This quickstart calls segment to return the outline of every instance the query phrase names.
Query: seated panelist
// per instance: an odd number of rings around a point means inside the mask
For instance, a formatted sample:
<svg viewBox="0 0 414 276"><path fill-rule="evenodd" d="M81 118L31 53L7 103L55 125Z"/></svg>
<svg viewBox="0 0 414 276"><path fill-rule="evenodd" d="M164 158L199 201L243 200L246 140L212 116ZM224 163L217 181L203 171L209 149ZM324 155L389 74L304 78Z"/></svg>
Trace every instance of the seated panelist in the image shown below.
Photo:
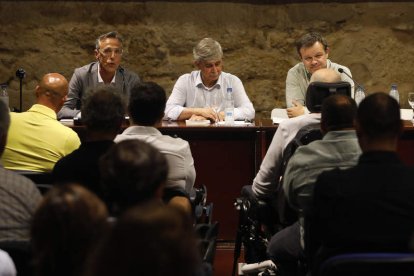
<svg viewBox="0 0 414 276"><path fill-rule="evenodd" d="M86 93L87 90L95 88L98 84L111 85L117 88L124 100L128 101L129 92L132 86L140 82L138 75L120 66L123 53L123 39L118 33L113 31L102 35L96 40L95 53L96 61L79 68L75 69L74 73L69 84L69 91L67 99L58 114L58 118L72 118L76 116L80 116L80 111L82 103L82 98Z"/></svg>
<svg viewBox="0 0 414 276"><path fill-rule="evenodd" d="M222 71L223 65L223 52L220 44L211 38L204 38L193 48L194 63L198 70L183 75L178 79L168 100L166 106L164 119L171 120L183 120L187 119L198 120L208 119L213 121L224 120L224 104L227 88L232 88L234 103L234 116L235 120L252 120L255 116L255 111L253 105L247 95L241 80L237 77L231 74ZM214 104L214 97L219 98L218 104ZM217 109L213 106L216 105Z"/></svg>
<svg viewBox="0 0 414 276"><path fill-rule="evenodd" d="M288 71L286 81L286 104L288 117L296 117L305 113L305 107L306 91L312 75L318 70L324 68L332 69L338 72L338 68L342 68L351 77L351 71L346 67L330 61L328 58L330 50L326 39L316 32L312 32L304 35L296 42L296 49L302 62L297 64ZM344 73L340 76L342 81L350 82L352 92L354 89L354 81Z"/></svg>

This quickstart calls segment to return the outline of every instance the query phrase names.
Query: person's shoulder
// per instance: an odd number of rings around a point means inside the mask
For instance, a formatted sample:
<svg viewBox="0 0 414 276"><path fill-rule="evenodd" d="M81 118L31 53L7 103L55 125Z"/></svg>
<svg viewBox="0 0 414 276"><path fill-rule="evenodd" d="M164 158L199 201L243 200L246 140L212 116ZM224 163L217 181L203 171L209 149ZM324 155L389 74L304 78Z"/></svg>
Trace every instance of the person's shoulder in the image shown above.
<svg viewBox="0 0 414 276"><path fill-rule="evenodd" d="M97 66L97 62L92 62L90 63L80 67L76 68L75 71L76 74L80 74L85 73L92 70L93 68L93 67Z"/></svg>
<svg viewBox="0 0 414 276"><path fill-rule="evenodd" d="M167 135L163 135L159 137L163 143L164 147L167 148L172 151L181 151L190 148L188 141L178 137L174 137Z"/></svg>
<svg viewBox="0 0 414 276"><path fill-rule="evenodd" d="M349 72L350 72L350 69L347 67L343 65L333 62L329 60L330 64L330 68L331 68L337 71L340 67L341 68L346 71Z"/></svg>
<svg viewBox="0 0 414 276"><path fill-rule="evenodd" d="M297 73L301 72L305 70L305 68L302 62L300 62L296 64L288 70L288 74L299 74Z"/></svg>
<svg viewBox="0 0 414 276"><path fill-rule="evenodd" d="M27 186L31 187L35 187L35 185L33 181L28 178L13 171L0 167L0 182L5 183L5 182L9 182L15 184Z"/></svg>

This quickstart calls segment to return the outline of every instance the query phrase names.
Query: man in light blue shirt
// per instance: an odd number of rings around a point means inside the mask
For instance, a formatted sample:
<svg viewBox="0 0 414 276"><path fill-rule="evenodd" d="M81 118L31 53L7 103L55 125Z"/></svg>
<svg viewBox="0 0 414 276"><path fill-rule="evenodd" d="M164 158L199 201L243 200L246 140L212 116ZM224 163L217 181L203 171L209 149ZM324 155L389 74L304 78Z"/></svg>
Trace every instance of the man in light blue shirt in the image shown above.
<svg viewBox="0 0 414 276"><path fill-rule="evenodd" d="M216 41L210 38L203 38L196 46L193 51L194 63L199 70L181 76L177 81L167 102L164 119L175 120L183 120L187 119L196 120L208 119L213 121L224 120L224 101L227 88L232 88L234 103L234 114L235 120L252 120L255 116L255 111L253 105L248 97L241 81L238 77L228 73L222 72L223 60L222 62L223 53L220 44ZM211 108L210 99L214 93L221 93L222 102L217 113Z"/></svg>

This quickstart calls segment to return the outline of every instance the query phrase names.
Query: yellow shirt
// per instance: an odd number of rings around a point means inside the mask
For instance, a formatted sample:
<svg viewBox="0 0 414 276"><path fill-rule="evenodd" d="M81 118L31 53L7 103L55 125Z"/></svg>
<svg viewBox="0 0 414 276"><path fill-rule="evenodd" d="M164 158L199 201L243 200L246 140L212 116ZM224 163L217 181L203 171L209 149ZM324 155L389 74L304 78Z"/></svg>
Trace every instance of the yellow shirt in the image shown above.
<svg viewBox="0 0 414 276"><path fill-rule="evenodd" d="M57 121L56 113L51 109L43 105L35 104L27 112L19 113L10 112L11 120L6 147L2 159L5 168L16 170L24 170L44 172L50 172L58 160L78 148L80 144L80 140L76 132Z"/></svg>

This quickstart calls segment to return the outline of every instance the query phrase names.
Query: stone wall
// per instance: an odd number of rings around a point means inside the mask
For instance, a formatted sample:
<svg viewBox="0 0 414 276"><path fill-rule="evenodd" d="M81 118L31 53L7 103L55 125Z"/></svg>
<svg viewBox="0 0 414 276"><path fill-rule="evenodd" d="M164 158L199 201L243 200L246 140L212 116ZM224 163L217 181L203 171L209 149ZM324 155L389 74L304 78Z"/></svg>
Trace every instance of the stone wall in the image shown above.
<svg viewBox="0 0 414 276"><path fill-rule="evenodd" d="M139 74L144 80L158 82L170 93L177 78L182 74L192 70L192 48L203 37L212 37L220 42L224 50L224 70L240 77L259 115L268 117L273 107L284 107L284 89L287 70L299 61L294 48L294 41L304 33L313 30L324 33L331 47L330 58L336 62L348 66L357 80L365 85L368 93L376 91L388 91L390 84L396 82L399 86L402 106L408 108L406 96L409 91L414 91L414 76L410 68L414 62L414 3L305 3L264 5L230 3L138 2L131 2L9 1L0 1L0 82L8 82L12 106L18 106L19 83L14 72L21 67L28 72L23 85L24 101L23 110L29 108L34 101L33 91L37 82L45 72L62 72L69 80L75 68L94 60L93 51L94 41L99 34L113 30L119 31L125 38L123 65Z"/></svg>

